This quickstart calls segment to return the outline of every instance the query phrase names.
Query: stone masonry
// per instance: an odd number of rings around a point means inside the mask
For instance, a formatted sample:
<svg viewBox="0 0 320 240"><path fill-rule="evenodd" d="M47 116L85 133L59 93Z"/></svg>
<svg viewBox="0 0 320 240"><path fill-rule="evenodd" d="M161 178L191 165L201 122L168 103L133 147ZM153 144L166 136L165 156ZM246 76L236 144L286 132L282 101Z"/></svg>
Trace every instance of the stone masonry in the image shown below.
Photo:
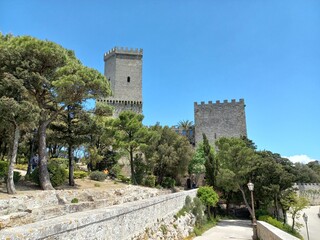
<svg viewBox="0 0 320 240"><path fill-rule="evenodd" d="M195 141L196 145L203 140L202 134L205 133L210 143L213 144L218 138L223 137L236 137L247 136L246 123L245 111L245 107L244 100L240 99L238 102L234 98L230 103L226 99L222 104L220 101L216 101L216 103L212 103L210 100L206 105L204 101L199 104L195 102L194 104L195 136Z"/></svg>
<svg viewBox="0 0 320 240"><path fill-rule="evenodd" d="M142 65L143 49L132 49L115 47L104 54L105 69L104 73L110 84L112 92L112 96L108 98L97 100L100 101L105 102L114 107L114 117L118 116L121 111L130 110L142 114Z"/></svg>

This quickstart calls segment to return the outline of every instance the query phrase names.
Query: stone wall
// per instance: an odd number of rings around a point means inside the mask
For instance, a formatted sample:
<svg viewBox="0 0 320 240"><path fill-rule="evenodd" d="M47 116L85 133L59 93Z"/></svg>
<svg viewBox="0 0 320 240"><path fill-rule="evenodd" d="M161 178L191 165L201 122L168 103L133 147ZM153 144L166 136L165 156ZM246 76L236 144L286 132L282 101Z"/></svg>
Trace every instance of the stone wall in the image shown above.
<svg viewBox="0 0 320 240"><path fill-rule="evenodd" d="M257 224L257 234L259 239L262 240L299 240L299 238L297 238L267 223L262 221L258 221Z"/></svg>
<svg viewBox="0 0 320 240"><path fill-rule="evenodd" d="M295 183L293 187L295 189L296 189L299 196L302 196L308 199L310 203L310 205L320 205L320 184L318 183Z"/></svg>
<svg viewBox="0 0 320 240"><path fill-rule="evenodd" d="M154 223L159 222L171 215L177 212L183 207L186 196L195 197L197 190L193 190L158 196L153 198L127 203L120 205L96 209L83 212L79 212L22 226L1 230L0 235L2 239L65 239L115 239L119 240L126 239L130 239L145 231L145 228L152 226Z"/></svg>
<svg viewBox="0 0 320 240"><path fill-rule="evenodd" d="M222 103L218 100L215 104L210 101L206 105L203 101L199 104L194 102L195 131L195 141L196 145L203 140L202 134L205 133L210 143L213 144L218 138L223 137L234 137L247 136L244 99L240 99L238 102L234 99L229 102L226 100Z"/></svg>

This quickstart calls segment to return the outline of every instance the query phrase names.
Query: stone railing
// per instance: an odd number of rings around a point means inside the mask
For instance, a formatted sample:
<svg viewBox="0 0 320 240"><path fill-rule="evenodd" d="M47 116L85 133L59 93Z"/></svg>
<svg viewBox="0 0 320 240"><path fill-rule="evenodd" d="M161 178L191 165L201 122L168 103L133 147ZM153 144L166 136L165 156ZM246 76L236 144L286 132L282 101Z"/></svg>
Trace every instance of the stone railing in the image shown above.
<svg viewBox="0 0 320 240"><path fill-rule="evenodd" d="M257 234L259 239L262 240L299 240L299 238L297 238L283 231L282 230L271 225L270 224L263 221L258 221L257 224Z"/></svg>
<svg viewBox="0 0 320 240"><path fill-rule="evenodd" d="M0 239L88 239L130 239L134 236L144 231L150 225L165 218L169 215L179 211L183 207L186 196L195 197L197 189L164 195L142 200L109 207L74 213L54 218L17 227L9 228L0 231Z"/></svg>

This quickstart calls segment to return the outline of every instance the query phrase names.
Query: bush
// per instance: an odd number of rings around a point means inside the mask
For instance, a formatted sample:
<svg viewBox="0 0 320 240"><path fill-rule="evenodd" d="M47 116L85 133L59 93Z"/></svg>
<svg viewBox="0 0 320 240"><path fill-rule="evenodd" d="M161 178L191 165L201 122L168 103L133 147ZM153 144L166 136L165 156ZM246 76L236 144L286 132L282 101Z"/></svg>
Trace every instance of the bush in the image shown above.
<svg viewBox="0 0 320 240"><path fill-rule="evenodd" d="M144 182L144 186L151 187L155 187L156 178L157 177L153 175L149 175L145 177Z"/></svg>
<svg viewBox="0 0 320 240"><path fill-rule="evenodd" d="M297 237L298 238L303 239L301 235L295 230L292 231L292 227L287 224L285 224L270 216L266 215L259 217L259 220L264 221L286 232Z"/></svg>
<svg viewBox="0 0 320 240"><path fill-rule="evenodd" d="M80 201L76 198L73 198L71 201L71 203L78 203Z"/></svg>
<svg viewBox="0 0 320 240"><path fill-rule="evenodd" d="M172 188L174 187L176 182L175 181L175 180L169 177L164 177L162 182L161 185L162 187L167 188Z"/></svg>
<svg viewBox="0 0 320 240"><path fill-rule="evenodd" d="M84 171L74 171L74 178L77 179L82 179L88 176L88 173Z"/></svg>
<svg viewBox="0 0 320 240"><path fill-rule="evenodd" d="M121 166L118 164L116 164L110 169L109 174L110 176L114 178L117 178L121 171Z"/></svg>
<svg viewBox="0 0 320 240"><path fill-rule="evenodd" d="M131 179L128 177L124 176L120 174L119 176L118 174L118 178L121 182L126 183L131 183Z"/></svg>
<svg viewBox="0 0 320 240"><path fill-rule="evenodd" d="M16 183L20 181L21 177L21 176L20 172L14 171L14 173L13 177L14 183Z"/></svg>
<svg viewBox="0 0 320 240"><path fill-rule="evenodd" d="M196 226L199 226L197 227L204 225L206 221L206 217L204 213L205 206L203 204L201 200L197 197L196 196L193 200L194 206L192 210L193 215L196 217Z"/></svg>
<svg viewBox="0 0 320 240"><path fill-rule="evenodd" d="M66 170L62 167L61 167L59 163L55 161L50 161L48 164L48 169L50 177L50 180L53 187L59 186L63 184L64 184L67 179L68 175ZM30 179L37 184L40 185L39 174L39 167L37 167L31 174Z"/></svg>
<svg viewBox="0 0 320 240"><path fill-rule="evenodd" d="M27 171L28 167L28 164L15 164L15 168L21 170Z"/></svg>
<svg viewBox="0 0 320 240"><path fill-rule="evenodd" d="M69 167L69 160L66 158L52 158L48 161L51 162L56 162L56 164L57 164L61 167L65 169L68 169Z"/></svg>
<svg viewBox="0 0 320 240"><path fill-rule="evenodd" d="M0 161L0 178L3 178L7 175L9 163L6 161Z"/></svg>
<svg viewBox="0 0 320 240"><path fill-rule="evenodd" d="M95 172L92 172L89 176L91 180L98 181L104 181L106 178L106 174L102 173L104 172L97 171L93 171Z"/></svg>

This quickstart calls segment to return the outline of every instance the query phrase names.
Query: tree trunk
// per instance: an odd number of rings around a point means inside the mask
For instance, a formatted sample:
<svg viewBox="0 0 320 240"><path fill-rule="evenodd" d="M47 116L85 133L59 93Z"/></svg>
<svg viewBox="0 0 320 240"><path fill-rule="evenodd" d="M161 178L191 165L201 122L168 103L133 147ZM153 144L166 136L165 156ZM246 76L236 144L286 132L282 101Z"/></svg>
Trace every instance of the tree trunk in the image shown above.
<svg viewBox="0 0 320 240"><path fill-rule="evenodd" d="M252 217L253 219L253 214L252 209L249 204L246 198L243 188L240 186L240 188L239 188L242 194L243 198L243 199L248 210Z"/></svg>
<svg viewBox="0 0 320 240"><path fill-rule="evenodd" d="M73 147L70 143L68 149L69 166L69 184L70 186L74 186L75 185L74 178L74 162Z"/></svg>
<svg viewBox="0 0 320 240"><path fill-rule="evenodd" d="M38 151L39 155L39 175L40 185L43 190L54 190L50 181L50 178L47 166L48 164L46 146L46 129L47 125L46 122L40 122L38 131L39 143L39 147Z"/></svg>
<svg viewBox="0 0 320 240"><path fill-rule="evenodd" d="M131 176L131 180L133 185L136 185L135 175L134 171L134 167L133 154L133 150L131 146L130 148L130 160Z"/></svg>
<svg viewBox="0 0 320 240"><path fill-rule="evenodd" d="M16 160L17 156L18 144L20 136L20 131L18 127L16 126L14 126L14 136L12 149L10 158L10 162L8 170L7 183L7 192L10 194L16 194L16 191L13 179L14 173L14 164Z"/></svg>

